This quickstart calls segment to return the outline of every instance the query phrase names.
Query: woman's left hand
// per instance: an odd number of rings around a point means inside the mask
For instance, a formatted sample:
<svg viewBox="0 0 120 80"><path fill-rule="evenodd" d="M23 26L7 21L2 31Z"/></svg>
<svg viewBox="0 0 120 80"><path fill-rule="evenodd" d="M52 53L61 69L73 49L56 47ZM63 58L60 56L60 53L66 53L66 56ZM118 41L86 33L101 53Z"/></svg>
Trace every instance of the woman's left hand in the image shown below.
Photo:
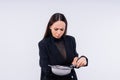
<svg viewBox="0 0 120 80"><path fill-rule="evenodd" d="M82 57L78 59L76 65L77 68L85 66L87 63L87 62L85 57Z"/></svg>

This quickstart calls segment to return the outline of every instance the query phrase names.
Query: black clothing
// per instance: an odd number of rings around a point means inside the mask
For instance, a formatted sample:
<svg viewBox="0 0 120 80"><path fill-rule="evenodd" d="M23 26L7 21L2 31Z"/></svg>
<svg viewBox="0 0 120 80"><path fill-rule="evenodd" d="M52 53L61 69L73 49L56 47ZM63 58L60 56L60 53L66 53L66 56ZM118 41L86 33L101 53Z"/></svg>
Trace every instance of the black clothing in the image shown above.
<svg viewBox="0 0 120 80"><path fill-rule="evenodd" d="M55 44L58 49L60 53L64 58L65 60L66 58L66 53L65 46L64 42L62 38L58 39L54 38L54 40Z"/></svg>
<svg viewBox="0 0 120 80"><path fill-rule="evenodd" d="M45 38L39 42L38 47L39 45L39 51L40 59L39 63L41 67L41 80L77 80L76 74L74 69L72 69L71 73L67 75L63 76L58 76L52 73L51 68L47 65L63 65L70 66L75 56L76 58L78 55L76 51L76 43L74 37L66 35L67 36L64 36L60 39L56 39L51 36L47 38Z"/></svg>

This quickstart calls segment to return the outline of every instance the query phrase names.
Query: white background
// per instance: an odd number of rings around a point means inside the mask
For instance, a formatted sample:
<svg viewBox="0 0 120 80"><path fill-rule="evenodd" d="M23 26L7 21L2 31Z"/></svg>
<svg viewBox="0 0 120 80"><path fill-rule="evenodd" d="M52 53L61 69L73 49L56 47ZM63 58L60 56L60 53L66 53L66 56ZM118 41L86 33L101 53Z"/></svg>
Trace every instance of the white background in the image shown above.
<svg viewBox="0 0 120 80"><path fill-rule="evenodd" d="M120 53L120 1L118 0L97 0L99 1L91 0L93 1L87 0L83 0L85 1L79 0L42 0L10 0L0 0L0 80L40 80L39 53L38 47L38 43L43 37L46 27L46 26L51 15L57 12L59 12L63 13L66 17L68 21L68 33L66 33L73 36L76 38L77 48L79 55L86 55L89 59L89 66L85 68L81 68L77 70L76 70L78 77L79 80L120 80L120 75L119 77L120 71L120 57L119 59Z"/></svg>

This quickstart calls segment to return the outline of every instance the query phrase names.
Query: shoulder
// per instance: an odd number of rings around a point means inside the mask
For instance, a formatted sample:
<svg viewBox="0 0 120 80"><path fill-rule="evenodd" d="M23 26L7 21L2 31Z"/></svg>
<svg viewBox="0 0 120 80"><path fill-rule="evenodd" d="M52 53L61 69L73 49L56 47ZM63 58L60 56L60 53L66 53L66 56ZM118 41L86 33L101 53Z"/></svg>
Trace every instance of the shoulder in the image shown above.
<svg viewBox="0 0 120 80"><path fill-rule="evenodd" d="M70 35L66 35L65 38L65 39L74 40L75 40L75 37Z"/></svg>
<svg viewBox="0 0 120 80"><path fill-rule="evenodd" d="M42 39L42 40L38 42L38 46L45 46L49 43L50 39L51 38L46 38Z"/></svg>

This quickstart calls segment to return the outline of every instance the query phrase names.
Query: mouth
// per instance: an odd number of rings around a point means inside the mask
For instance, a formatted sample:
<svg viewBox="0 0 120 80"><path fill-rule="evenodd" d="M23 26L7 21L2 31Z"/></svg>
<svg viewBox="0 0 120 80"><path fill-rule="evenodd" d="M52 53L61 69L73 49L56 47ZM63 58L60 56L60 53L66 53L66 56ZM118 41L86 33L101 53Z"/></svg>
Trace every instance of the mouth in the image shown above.
<svg viewBox="0 0 120 80"><path fill-rule="evenodd" d="M56 36L56 38L60 38L62 36Z"/></svg>

